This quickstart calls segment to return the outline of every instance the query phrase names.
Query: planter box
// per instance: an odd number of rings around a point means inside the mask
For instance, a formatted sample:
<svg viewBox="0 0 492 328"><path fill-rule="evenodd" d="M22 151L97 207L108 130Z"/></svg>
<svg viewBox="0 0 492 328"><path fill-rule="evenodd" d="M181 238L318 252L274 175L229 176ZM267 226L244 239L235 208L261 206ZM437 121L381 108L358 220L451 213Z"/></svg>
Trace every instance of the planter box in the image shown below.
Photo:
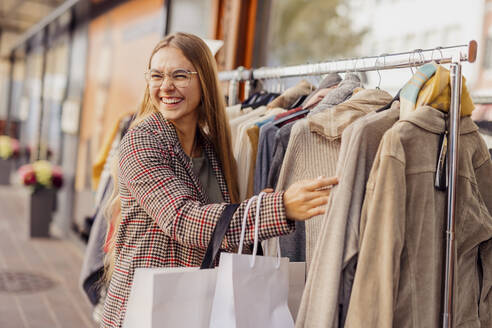
<svg viewBox="0 0 492 328"><path fill-rule="evenodd" d="M30 199L29 201L30 205L28 214L29 236L32 237L50 237L49 231L56 198L56 191L53 189L39 189L30 195Z"/></svg>
<svg viewBox="0 0 492 328"><path fill-rule="evenodd" d="M13 161L9 160L0 159L0 185L9 185L10 183L10 176L12 168L12 162Z"/></svg>

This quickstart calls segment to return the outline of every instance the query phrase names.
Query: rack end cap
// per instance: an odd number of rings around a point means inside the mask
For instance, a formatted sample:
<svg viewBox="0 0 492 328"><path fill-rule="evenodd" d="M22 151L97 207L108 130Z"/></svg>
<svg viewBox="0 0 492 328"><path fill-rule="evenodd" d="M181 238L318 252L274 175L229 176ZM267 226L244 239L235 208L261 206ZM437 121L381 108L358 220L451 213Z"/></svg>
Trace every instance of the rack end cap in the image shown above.
<svg viewBox="0 0 492 328"><path fill-rule="evenodd" d="M469 43L468 48L468 62L472 63L475 62L477 55L477 51L478 45L477 41L473 40L472 39Z"/></svg>

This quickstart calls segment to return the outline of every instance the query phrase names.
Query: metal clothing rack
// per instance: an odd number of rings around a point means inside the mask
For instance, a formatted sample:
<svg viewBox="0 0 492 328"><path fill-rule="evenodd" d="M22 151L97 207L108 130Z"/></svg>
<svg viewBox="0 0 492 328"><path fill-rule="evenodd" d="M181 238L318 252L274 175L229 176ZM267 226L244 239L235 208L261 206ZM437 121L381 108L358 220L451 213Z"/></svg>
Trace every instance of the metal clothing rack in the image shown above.
<svg viewBox="0 0 492 328"><path fill-rule="evenodd" d="M458 166L458 143L462 85L461 62L468 62L472 63L476 60L477 50L477 42L473 40L467 44L445 47L438 47L431 49L416 49L412 51L357 58L346 59L310 64L270 68L266 67L249 70L242 67L232 71L219 72L219 81L229 81L229 102L231 106L237 98L240 81L246 81L248 90L249 83L254 80L273 79L301 76L320 75L332 73L380 71L385 70L416 67L434 61L440 64L450 64L451 94L448 153L448 176L449 186L447 192L447 218L446 241L446 257L444 278L445 282L445 287L443 299L443 315L442 328L452 328L453 306L454 258L455 248L455 220L456 190Z"/></svg>

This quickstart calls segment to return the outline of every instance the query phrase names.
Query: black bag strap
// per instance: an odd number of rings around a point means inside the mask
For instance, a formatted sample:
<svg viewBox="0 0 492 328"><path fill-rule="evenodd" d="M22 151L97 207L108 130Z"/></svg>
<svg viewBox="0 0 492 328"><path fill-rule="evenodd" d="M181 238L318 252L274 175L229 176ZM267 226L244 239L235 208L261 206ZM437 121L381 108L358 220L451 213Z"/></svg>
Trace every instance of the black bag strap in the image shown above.
<svg viewBox="0 0 492 328"><path fill-rule="evenodd" d="M214 267L214 261L217 255L223 240L225 236L231 221L233 215L239 206L239 204L228 204L222 213L213 231L211 239L209 243L203 260L200 269L208 269Z"/></svg>

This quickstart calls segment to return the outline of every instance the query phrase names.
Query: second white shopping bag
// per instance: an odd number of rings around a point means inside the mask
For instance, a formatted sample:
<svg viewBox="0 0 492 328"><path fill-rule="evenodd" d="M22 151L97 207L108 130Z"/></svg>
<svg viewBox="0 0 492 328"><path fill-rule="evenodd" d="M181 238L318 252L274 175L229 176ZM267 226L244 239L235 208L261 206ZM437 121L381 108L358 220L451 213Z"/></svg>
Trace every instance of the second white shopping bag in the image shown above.
<svg viewBox="0 0 492 328"><path fill-rule="evenodd" d="M265 194L261 192L257 200L255 218L254 247L252 255L242 254L247 217L243 217L240 246L238 254L224 253L220 254L220 262L217 272L217 280L210 322L210 328L287 328L294 327L293 319L287 305L289 285L289 279L288 258L281 258L278 244L278 257L257 256L258 234L260 220L259 216L262 196Z"/></svg>

